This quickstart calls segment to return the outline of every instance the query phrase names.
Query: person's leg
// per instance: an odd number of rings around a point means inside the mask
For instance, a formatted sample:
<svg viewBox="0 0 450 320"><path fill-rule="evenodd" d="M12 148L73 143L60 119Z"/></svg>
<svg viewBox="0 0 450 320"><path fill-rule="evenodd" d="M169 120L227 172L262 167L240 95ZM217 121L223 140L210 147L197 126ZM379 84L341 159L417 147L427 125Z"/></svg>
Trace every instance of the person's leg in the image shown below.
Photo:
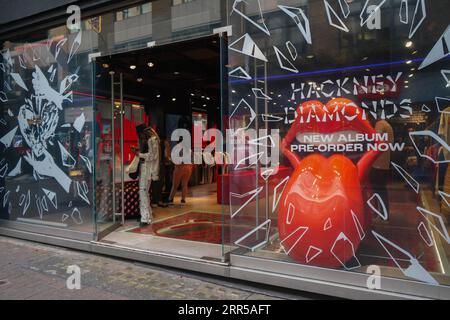
<svg viewBox="0 0 450 320"><path fill-rule="evenodd" d="M182 171L180 165L176 165L174 170L173 177L172 189L169 197L169 201L173 201L175 195L178 189L181 182L181 175Z"/></svg>
<svg viewBox="0 0 450 320"><path fill-rule="evenodd" d="M190 165L185 165L183 169L182 184L182 201L185 202L188 192L188 186L190 178L192 173L192 169Z"/></svg>
<svg viewBox="0 0 450 320"><path fill-rule="evenodd" d="M145 223L149 224L151 222L151 218L152 210L150 205L149 192L149 188L150 184L147 176L147 172L146 168L144 164L141 165L141 170L139 178L139 195L140 205L141 223Z"/></svg>

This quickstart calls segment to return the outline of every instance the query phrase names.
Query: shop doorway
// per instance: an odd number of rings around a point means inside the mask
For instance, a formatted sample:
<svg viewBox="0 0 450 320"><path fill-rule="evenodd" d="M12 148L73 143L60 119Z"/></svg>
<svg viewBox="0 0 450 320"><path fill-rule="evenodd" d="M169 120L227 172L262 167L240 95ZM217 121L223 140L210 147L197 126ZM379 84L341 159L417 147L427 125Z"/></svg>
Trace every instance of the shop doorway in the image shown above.
<svg viewBox="0 0 450 320"><path fill-rule="evenodd" d="M185 129L192 133L197 127L203 132L211 128L222 129L224 86L224 64L225 38L214 36L194 40L102 57L96 60L96 128L97 134L96 193L97 234L100 241L138 249L156 251L194 258L222 261L225 253L224 244L225 240L224 217L226 207L221 198L220 175L226 169L220 165L195 164L189 168L190 175L185 174L186 168L181 168L171 162L171 151L178 142L171 139L173 132L177 129ZM128 174L127 169L132 162L139 144L136 126L144 124L152 128L157 134L160 142L159 179L152 181L149 191L151 201L153 220L149 226L140 225L140 210L139 181ZM188 181L188 190L183 190L183 180ZM182 181L178 189L172 186L178 181Z"/></svg>

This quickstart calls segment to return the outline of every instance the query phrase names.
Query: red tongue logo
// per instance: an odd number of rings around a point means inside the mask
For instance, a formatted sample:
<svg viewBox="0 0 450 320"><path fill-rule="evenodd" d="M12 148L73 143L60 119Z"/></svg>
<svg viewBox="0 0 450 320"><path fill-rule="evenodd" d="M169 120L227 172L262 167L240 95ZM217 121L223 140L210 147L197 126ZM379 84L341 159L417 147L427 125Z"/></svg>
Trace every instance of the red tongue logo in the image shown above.
<svg viewBox="0 0 450 320"><path fill-rule="evenodd" d="M286 185L280 203L278 223L280 242L285 253L298 262L318 266L326 267L351 269L360 265L356 256L356 252L368 226L365 217L362 187L372 164L380 153L373 151L367 152L356 165L344 155L334 155L328 158L316 153L302 159L290 150L291 143L299 133L329 134L338 131L356 131L370 134L375 132L367 120L363 120L361 116L362 112L353 102L347 99L333 99L325 106L317 101L306 102L299 107L298 114L314 109L314 122L302 123L298 118L293 124L283 141L282 150L294 167L294 171ZM330 110L346 115L327 123L318 121ZM350 112L349 104L353 107Z"/></svg>

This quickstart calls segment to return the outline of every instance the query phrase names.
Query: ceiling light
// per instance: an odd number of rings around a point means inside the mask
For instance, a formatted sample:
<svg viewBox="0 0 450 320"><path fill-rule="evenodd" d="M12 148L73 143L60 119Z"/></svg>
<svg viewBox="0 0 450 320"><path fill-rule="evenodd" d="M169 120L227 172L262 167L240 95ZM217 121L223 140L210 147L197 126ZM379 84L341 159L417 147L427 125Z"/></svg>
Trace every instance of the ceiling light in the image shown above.
<svg viewBox="0 0 450 320"><path fill-rule="evenodd" d="M154 67L154 63L153 62L149 62L147 65L151 68Z"/></svg>
<svg viewBox="0 0 450 320"><path fill-rule="evenodd" d="M409 60L405 63L407 64L411 64L412 62L412 60Z"/></svg>
<svg viewBox="0 0 450 320"><path fill-rule="evenodd" d="M160 98L162 96L159 94L155 97Z"/></svg>
<svg viewBox="0 0 450 320"><path fill-rule="evenodd" d="M177 99L176 98L172 98L172 100L174 103Z"/></svg>
<svg viewBox="0 0 450 320"><path fill-rule="evenodd" d="M175 75L179 75L181 73L177 71L174 72Z"/></svg>
<svg viewBox="0 0 450 320"><path fill-rule="evenodd" d="M109 68L109 64L105 63L101 65L103 66L101 67L105 68Z"/></svg>
<svg viewBox="0 0 450 320"><path fill-rule="evenodd" d="M308 54L307 59L312 59L316 56L312 55L309 55Z"/></svg>
<svg viewBox="0 0 450 320"><path fill-rule="evenodd" d="M412 47L413 46L413 42L412 41L408 41L405 43L405 47L408 48Z"/></svg>
<svg viewBox="0 0 450 320"><path fill-rule="evenodd" d="M136 65L130 65L130 69L133 70L135 70L137 68Z"/></svg>
<svg viewBox="0 0 450 320"><path fill-rule="evenodd" d="M138 83L139 82L142 82L144 80L141 78L137 78Z"/></svg>
<svg viewBox="0 0 450 320"><path fill-rule="evenodd" d="M410 73L409 78L411 78L415 75L411 74Z"/></svg>
<svg viewBox="0 0 450 320"><path fill-rule="evenodd" d="M236 93L236 91L234 90L232 90L232 93Z"/></svg>

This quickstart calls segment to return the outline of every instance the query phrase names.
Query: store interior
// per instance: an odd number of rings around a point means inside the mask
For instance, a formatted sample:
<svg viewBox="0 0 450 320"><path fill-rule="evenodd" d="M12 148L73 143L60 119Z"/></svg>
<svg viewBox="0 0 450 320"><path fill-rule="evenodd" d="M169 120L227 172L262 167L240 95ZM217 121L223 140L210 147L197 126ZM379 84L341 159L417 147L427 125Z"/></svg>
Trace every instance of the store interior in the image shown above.
<svg viewBox="0 0 450 320"><path fill-rule="evenodd" d="M96 189L97 219L99 230L113 230L100 240L110 243L115 243L134 248L211 260L222 261L224 232L222 222L225 207L218 195L221 174L224 168L218 165L199 164L192 166L187 197L182 204L181 187L176 193L172 203L168 205L169 196L172 189L174 166L167 158L178 141L171 141L172 132L176 129L184 128L190 132L201 126L202 133L211 128L220 129L221 122L220 81L220 39L215 36L105 57L97 60L96 85L96 95L110 97L114 94L114 113L112 109L112 98L102 101L97 99L97 112L96 123L98 130ZM162 157L159 181L153 181L149 191L152 204L153 220L151 226L139 227L139 181L132 179L126 171L134 157L133 148L138 146L136 126L143 123L152 127L160 137ZM123 202L124 206L124 224L120 225ZM122 130L120 112L124 113ZM113 208L113 192L115 192L115 208ZM125 192L122 200L122 180ZM123 112L120 104L122 90ZM197 241L196 245L192 247L192 241ZM111 76L115 79L112 87ZM112 153L116 156L113 162ZM120 214L113 215L113 211Z"/></svg>

